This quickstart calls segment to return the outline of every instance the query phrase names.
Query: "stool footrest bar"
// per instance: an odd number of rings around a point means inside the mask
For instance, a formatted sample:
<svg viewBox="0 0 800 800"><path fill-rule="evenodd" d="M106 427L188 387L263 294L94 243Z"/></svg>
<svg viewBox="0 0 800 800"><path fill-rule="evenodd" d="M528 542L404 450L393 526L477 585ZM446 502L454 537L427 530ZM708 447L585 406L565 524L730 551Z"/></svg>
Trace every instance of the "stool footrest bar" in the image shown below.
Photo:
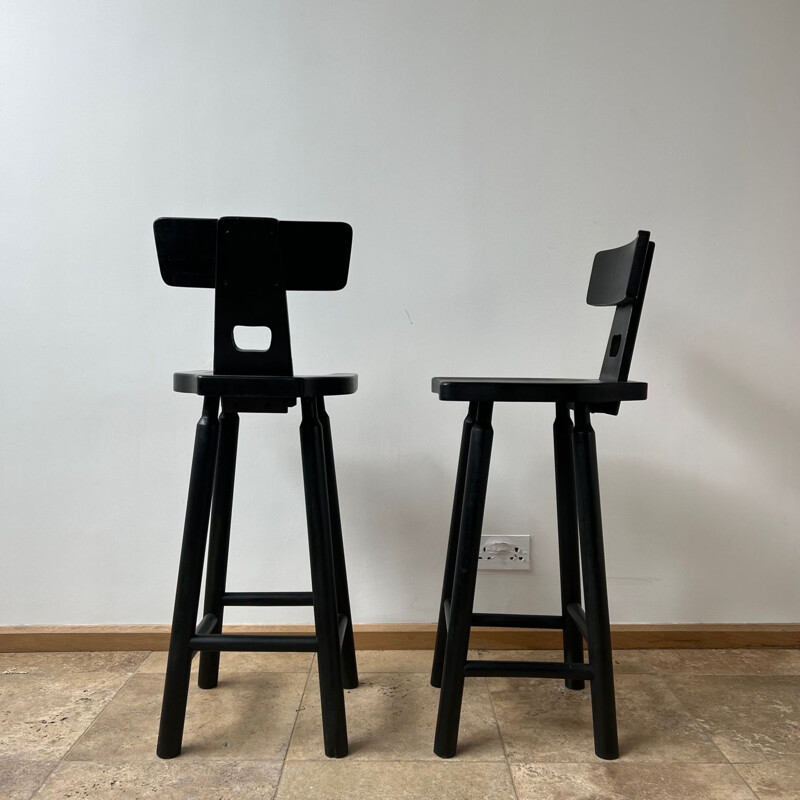
<svg viewBox="0 0 800 800"><path fill-rule="evenodd" d="M313 606L313 592L225 592L222 598L223 606Z"/></svg>
<svg viewBox="0 0 800 800"><path fill-rule="evenodd" d="M539 615L484 613L473 613L471 619L471 626L504 627L547 629L564 629L563 617L559 615Z"/></svg>
<svg viewBox="0 0 800 800"><path fill-rule="evenodd" d="M190 638L190 647L196 651L225 652L316 652L318 648L317 637L313 635L251 634L217 634L215 635L198 635Z"/></svg>
<svg viewBox="0 0 800 800"><path fill-rule="evenodd" d="M472 613L470 623L471 627L479 626L490 627L507 627L537 629L551 629L564 630L564 618L560 615L535 615L488 613ZM449 629L451 604L449 599L445 599L443 606L445 621ZM585 621L583 630L585 631Z"/></svg>
<svg viewBox="0 0 800 800"><path fill-rule="evenodd" d="M593 676L593 671L590 665L580 664L569 664L561 662L487 661L468 660L465 664L464 673L466 677L506 677L571 679L591 680Z"/></svg>
<svg viewBox="0 0 800 800"><path fill-rule="evenodd" d="M567 606L567 611L569 615L575 622L584 640L588 641L587 625L585 611L578 603L572 603Z"/></svg>

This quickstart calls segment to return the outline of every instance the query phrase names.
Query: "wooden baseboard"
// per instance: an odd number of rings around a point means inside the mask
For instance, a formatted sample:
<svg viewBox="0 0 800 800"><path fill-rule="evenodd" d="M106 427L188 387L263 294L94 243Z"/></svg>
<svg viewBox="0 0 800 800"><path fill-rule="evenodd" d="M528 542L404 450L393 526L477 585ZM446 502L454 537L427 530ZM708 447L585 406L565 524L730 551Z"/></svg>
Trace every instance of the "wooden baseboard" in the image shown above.
<svg viewBox="0 0 800 800"><path fill-rule="evenodd" d="M612 641L615 649L778 647L800 647L800 624L624 624L612 626ZM114 626L14 626L0 627L0 652L141 651L166 650L168 646L169 625L118 625ZM363 650L433 649L436 628L434 624L407 624L355 625L356 648ZM470 645L476 649L561 649L560 631L540 630L473 628ZM235 626L226 626L226 633L296 633L313 632L313 627L306 625L280 626Z"/></svg>

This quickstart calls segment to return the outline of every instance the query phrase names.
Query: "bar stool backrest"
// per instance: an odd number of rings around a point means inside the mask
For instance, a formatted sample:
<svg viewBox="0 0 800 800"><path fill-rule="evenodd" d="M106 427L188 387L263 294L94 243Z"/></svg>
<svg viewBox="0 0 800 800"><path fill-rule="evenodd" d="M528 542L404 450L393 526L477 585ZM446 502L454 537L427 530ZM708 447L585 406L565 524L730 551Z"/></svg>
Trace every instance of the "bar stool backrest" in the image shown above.
<svg viewBox="0 0 800 800"><path fill-rule="evenodd" d="M214 375L293 376L286 290L336 291L343 288L347 282L353 230L347 223L281 221L272 218L225 217L218 219L160 218L153 223L160 270L164 282L172 286L215 288ZM250 350L237 347L233 329L240 326L269 328L270 340L267 349Z"/></svg>
<svg viewBox="0 0 800 800"><path fill-rule="evenodd" d="M655 245L650 239L650 232L639 231L637 238L625 246L598 252L594 260L587 296L587 304L594 306L616 306L615 312L600 374L600 381L627 381L637 333ZM591 410L612 414L618 414L620 403L610 403L595 407Z"/></svg>

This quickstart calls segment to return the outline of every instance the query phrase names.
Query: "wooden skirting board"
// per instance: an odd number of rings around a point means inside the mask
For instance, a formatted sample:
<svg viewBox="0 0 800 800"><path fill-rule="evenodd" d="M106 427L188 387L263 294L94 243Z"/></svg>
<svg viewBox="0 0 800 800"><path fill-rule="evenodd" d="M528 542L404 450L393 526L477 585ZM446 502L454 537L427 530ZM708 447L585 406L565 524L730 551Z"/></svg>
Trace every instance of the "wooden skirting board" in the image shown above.
<svg viewBox="0 0 800 800"><path fill-rule="evenodd" d="M611 626L613 646L617 649L774 647L800 647L800 624L623 624ZM14 626L0 627L0 652L113 651L134 651L166 650L168 646L169 625L118 625L114 626ZM409 624L355 625L355 641L357 649L376 650L433 649L436 628L434 624ZM473 628L470 645L476 649L561 649L561 631L541 630ZM230 625L224 631L234 633L313 633L313 627L306 625L280 626L242 626Z"/></svg>

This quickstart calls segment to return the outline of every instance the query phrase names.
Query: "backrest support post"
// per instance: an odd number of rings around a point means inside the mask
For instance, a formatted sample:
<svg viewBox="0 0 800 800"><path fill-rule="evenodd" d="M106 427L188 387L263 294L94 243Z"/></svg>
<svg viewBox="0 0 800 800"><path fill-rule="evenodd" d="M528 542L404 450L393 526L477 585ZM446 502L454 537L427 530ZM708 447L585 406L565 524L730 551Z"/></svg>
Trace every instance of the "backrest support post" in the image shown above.
<svg viewBox="0 0 800 800"><path fill-rule="evenodd" d="M218 221L215 298L214 374L269 375L289 375L293 374L286 291L278 243L278 221L274 219L225 217ZM271 338L268 349L261 351L239 349L234 339L234 329L238 326L269 328Z"/></svg>
<svg viewBox="0 0 800 800"><path fill-rule="evenodd" d="M614 305L616 308L605 350L599 378L603 381L627 381L640 320L655 244L651 241L649 231L640 231L636 239L623 247L596 253L587 298L589 305L603 306ZM617 415L620 403L595 405L591 410Z"/></svg>

